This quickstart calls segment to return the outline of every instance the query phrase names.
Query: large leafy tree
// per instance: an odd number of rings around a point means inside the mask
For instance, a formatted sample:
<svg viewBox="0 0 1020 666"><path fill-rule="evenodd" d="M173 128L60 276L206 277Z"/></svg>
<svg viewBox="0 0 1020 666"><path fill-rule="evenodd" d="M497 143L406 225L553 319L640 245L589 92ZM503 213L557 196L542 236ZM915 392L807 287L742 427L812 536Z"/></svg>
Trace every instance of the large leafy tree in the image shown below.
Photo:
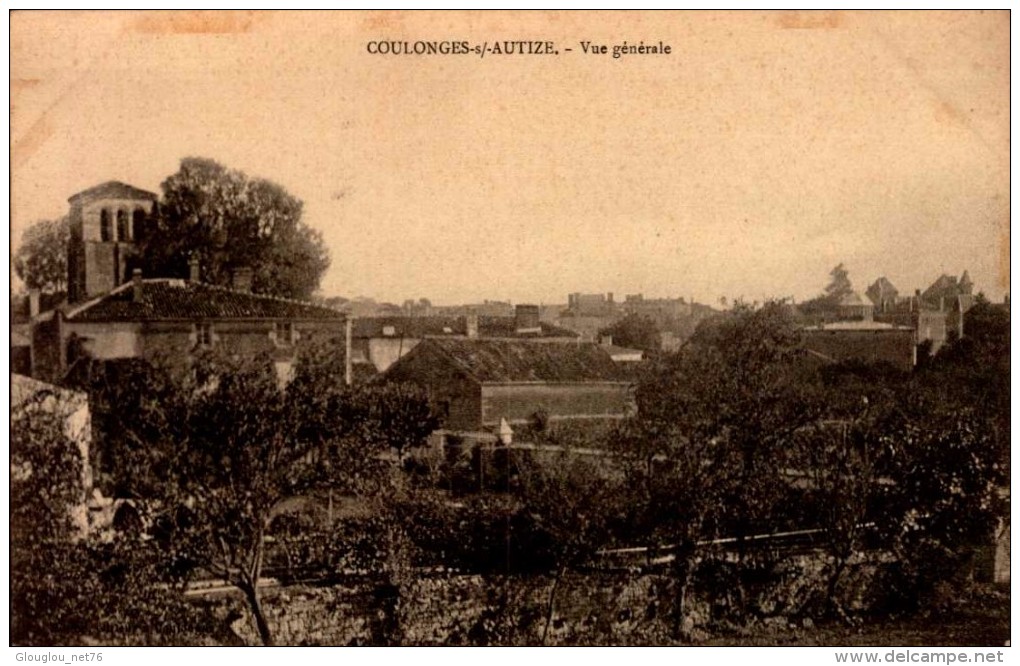
<svg viewBox="0 0 1020 666"><path fill-rule="evenodd" d="M190 157L182 160L179 171L162 182L163 195L152 231L143 250L144 266L158 275L187 277L189 260L193 257L200 261L203 281L229 286L234 270L249 267L253 272L252 291L286 297L309 298L329 265L329 257L320 234L302 221L302 203L278 184L228 168L211 159Z"/></svg>
<svg viewBox="0 0 1020 666"><path fill-rule="evenodd" d="M661 332L653 319L635 314L630 314L612 325L599 331L600 335L612 336L613 343L625 347L639 349L652 354L658 353L661 349L662 341Z"/></svg>
<svg viewBox="0 0 1020 666"><path fill-rule="evenodd" d="M112 488L145 498L156 513L153 519L167 570L212 575L233 585L243 593L263 644L273 644L273 633L262 606L259 587L268 556L267 542L275 520L297 499L314 507L322 494L342 495L374 507L391 492L398 461L404 452L420 444L437 425L422 394L402 387L347 388L328 354L308 352L300 357L291 382L283 387L269 358L242 358L213 354L197 358L190 373L172 373L149 367L94 370L90 376L99 433L112 444L104 459Z"/></svg>
<svg viewBox="0 0 1020 666"><path fill-rule="evenodd" d="M742 554L744 538L756 531L767 531L784 523L777 510L790 487L784 473L791 463L790 439L797 430L816 419L820 412L811 386L803 381L797 335L784 303L770 302L760 307L738 305L725 315L703 323L688 345L668 359L637 388L639 415L633 435L625 444L623 454L629 461L630 487L640 494L635 507L646 507L645 515L636 517L652 544L668 544L673 552L674 600L674 632L683 634L686 599L703 543L722 532L735 537Z"/></svg>
<svg viewBox="0 0 1020 666"><path fill-rule="evenodd" d="M54 220L40 220L25 230L18 248L13 257L13 266L16 273L29 289L38 289L45 293L55 293L67 290L67 259L70 234L68 221L66 217Z"/></svg>

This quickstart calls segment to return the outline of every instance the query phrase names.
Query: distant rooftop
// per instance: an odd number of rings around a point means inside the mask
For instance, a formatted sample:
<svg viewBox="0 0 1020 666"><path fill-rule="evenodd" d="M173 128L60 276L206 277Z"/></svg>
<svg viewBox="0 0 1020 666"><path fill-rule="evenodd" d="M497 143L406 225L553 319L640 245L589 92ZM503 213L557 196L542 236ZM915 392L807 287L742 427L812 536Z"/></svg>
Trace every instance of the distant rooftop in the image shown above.
<svg viewBox="0 0 1020 666"><path fill-rule="evenodd" d="M379 337L410 338L441 337L445 336L462 337L467 335L466 318L461 316L384 316L359 318L353 319L352 334L354 338L374 338ZM516 318L512 316L478 316L478 335L484 338L545 338L549 337L574 339L580 336L576 332L544 322L539 323L539 330L531 332L518 332Z"/></svg>
<svg viewBox="0 0 1020 666"><path fill-rule="evenodd" d="M584 382L627 381L628 376L612 359L606 351L594 343L564 344L521 340L467 339L460 338L450 339L432 338L421 343L407 356L396 363L391 370L398 370L404 363L413 362L412 356L435 353L438 358L446 360L481 383L551 382Z"/></svg>

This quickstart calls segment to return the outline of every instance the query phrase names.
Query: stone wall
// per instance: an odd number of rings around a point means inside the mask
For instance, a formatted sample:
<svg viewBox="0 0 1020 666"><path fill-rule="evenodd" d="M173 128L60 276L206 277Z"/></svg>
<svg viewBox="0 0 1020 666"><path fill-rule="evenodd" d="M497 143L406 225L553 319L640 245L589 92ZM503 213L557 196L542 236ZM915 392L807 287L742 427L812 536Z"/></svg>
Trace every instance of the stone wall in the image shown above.
<svg viewBox="0 0 1020 666"><path fill-rule="evenodd" d="M551 576L445 575L427 573L393 585L358 581L319 587L303 585L269 588L262 592L264 610L278 645L542 645L564 645L649 645L670 642L669 578L661 574L616 572L567 573L557 586L552 620L546 631L546 613L553 584ZM817 554L807 554L768 564L761 580L749 588L757 602L749 610L757 623L787 627L799 622L803 613L819 602L815 594L824 587L825 560ZM714 627L724 625L735 601L730 590L709 595L705 589L695 589L689 603L684 629L690 637L707 637ZM252 645L259 643L250 615L239 594L232 594L204 602L213 604L215 613L232 628L242 642ZM843 594L847 608L863 609L876 594L875 565L861 562L846 573ZM712 585L720 585L719 572L715 572Z"/></svg>

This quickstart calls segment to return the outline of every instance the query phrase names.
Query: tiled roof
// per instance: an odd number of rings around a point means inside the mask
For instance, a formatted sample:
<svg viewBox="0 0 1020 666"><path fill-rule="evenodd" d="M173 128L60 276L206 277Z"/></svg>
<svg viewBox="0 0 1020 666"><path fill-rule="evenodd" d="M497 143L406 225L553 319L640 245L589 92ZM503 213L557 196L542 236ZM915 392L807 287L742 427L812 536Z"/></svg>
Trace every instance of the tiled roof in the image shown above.
<svg viewBox="0 0 1020 666"><path fill-rule="evenodd" d="M437 352L440 358L445 358L478 381L482 383L620 381L627 381L627 376L604 350L592 343L581 344L561 342L547 342L482 339L428 339L416 347L405 359L415 355ZM394 367L401 365L402 359Z"/></svg>
<svg viewBox="0 0 1020 666"><path fill-rule="evenodd" d="M70 197L68 201L72 203L79 201L87 201L97 199L141 199L154 201L158 200L158 194L137 188L118 181L109 181L78 193Z"/></svg>
<svg viewBox="0 0 1020 666"><path fill-rule="evenodd" d="M138 302L134 301L133 284L129 282L94 300L68 309L66 316L69 321L140 321L163 320L240 319L341 320L345 317L338 311L304 302L232 290L207 284L176 279L147 279L142 281L142 299Z"/></svg>
<svg viewBox="0 0 1020 666"><path fill-rule="evenodd" d="M422 338L427 336L446 335L465 335L466 331L463 317L445 316L415 317L411 316L385 316L378 317L354 318L352 325L352 336L356 338L389 337L402 338ZM387 330L393 330L392 335L386 335Z"/></svg>
<svg viewBox="0 0 1020 666"><path fill-rule="evenodd" d="M451 336L465 336L467 332L465 316L385 316L354 319L352 326L352 335L356 338L391 337L396 338L417 338ZM516 329L516 319L512 316L479 316L478 335L483 338L536 338L543 337L578 338L578 333L544 322L540 322L541 331L526 333L518 333Z"/></svg>

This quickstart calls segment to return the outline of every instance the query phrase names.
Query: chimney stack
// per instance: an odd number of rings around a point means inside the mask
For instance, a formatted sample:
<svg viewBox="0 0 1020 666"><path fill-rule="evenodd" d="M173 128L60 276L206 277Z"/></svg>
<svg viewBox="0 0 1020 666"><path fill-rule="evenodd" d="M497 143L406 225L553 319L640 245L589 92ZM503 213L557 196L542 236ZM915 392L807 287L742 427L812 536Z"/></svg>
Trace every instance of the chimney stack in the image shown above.
<svg viewBox="0 0 1020 666"><path fill-rule="evenodd" d="M143 298L143 291L142 270L139 268L134 268L132 272L132 281L133 301L136 303L140 303Z"/></svg>
<svg viewBox="0 0 1020 666"><path fill-rule="evenodd" d="M196 282L200 281L200 267L199 260L197 256L192 255L189 261L189 281Z"/></svg>
<svg viewBox="0 0 1020 666"><path fill-rule="evenodd" d="M600 342L601 346L608 347L613 346L613 335L604 334L600 336Z"/></svg>
<svg viewBox="0 0 1020 666"><path fill-rule="evenodd" d="M232 275L232 286L235 291L251 292L253 279L253 269L246 266L235 268Z"/></svg>
<svg viewBox="0 0 1020 666"><path fill-rule="evenodd" d="M479 316L473 312L465 316L465 330L467 338L472 339L477 339L479 336Z"/></svg>
<svg viewBox="0 0 1020 666"><path fill-rule="evenodd" d="M30 318L34 318L39 314L40 308L40 289L30 289L28 293L29 314Z"/></svg>

